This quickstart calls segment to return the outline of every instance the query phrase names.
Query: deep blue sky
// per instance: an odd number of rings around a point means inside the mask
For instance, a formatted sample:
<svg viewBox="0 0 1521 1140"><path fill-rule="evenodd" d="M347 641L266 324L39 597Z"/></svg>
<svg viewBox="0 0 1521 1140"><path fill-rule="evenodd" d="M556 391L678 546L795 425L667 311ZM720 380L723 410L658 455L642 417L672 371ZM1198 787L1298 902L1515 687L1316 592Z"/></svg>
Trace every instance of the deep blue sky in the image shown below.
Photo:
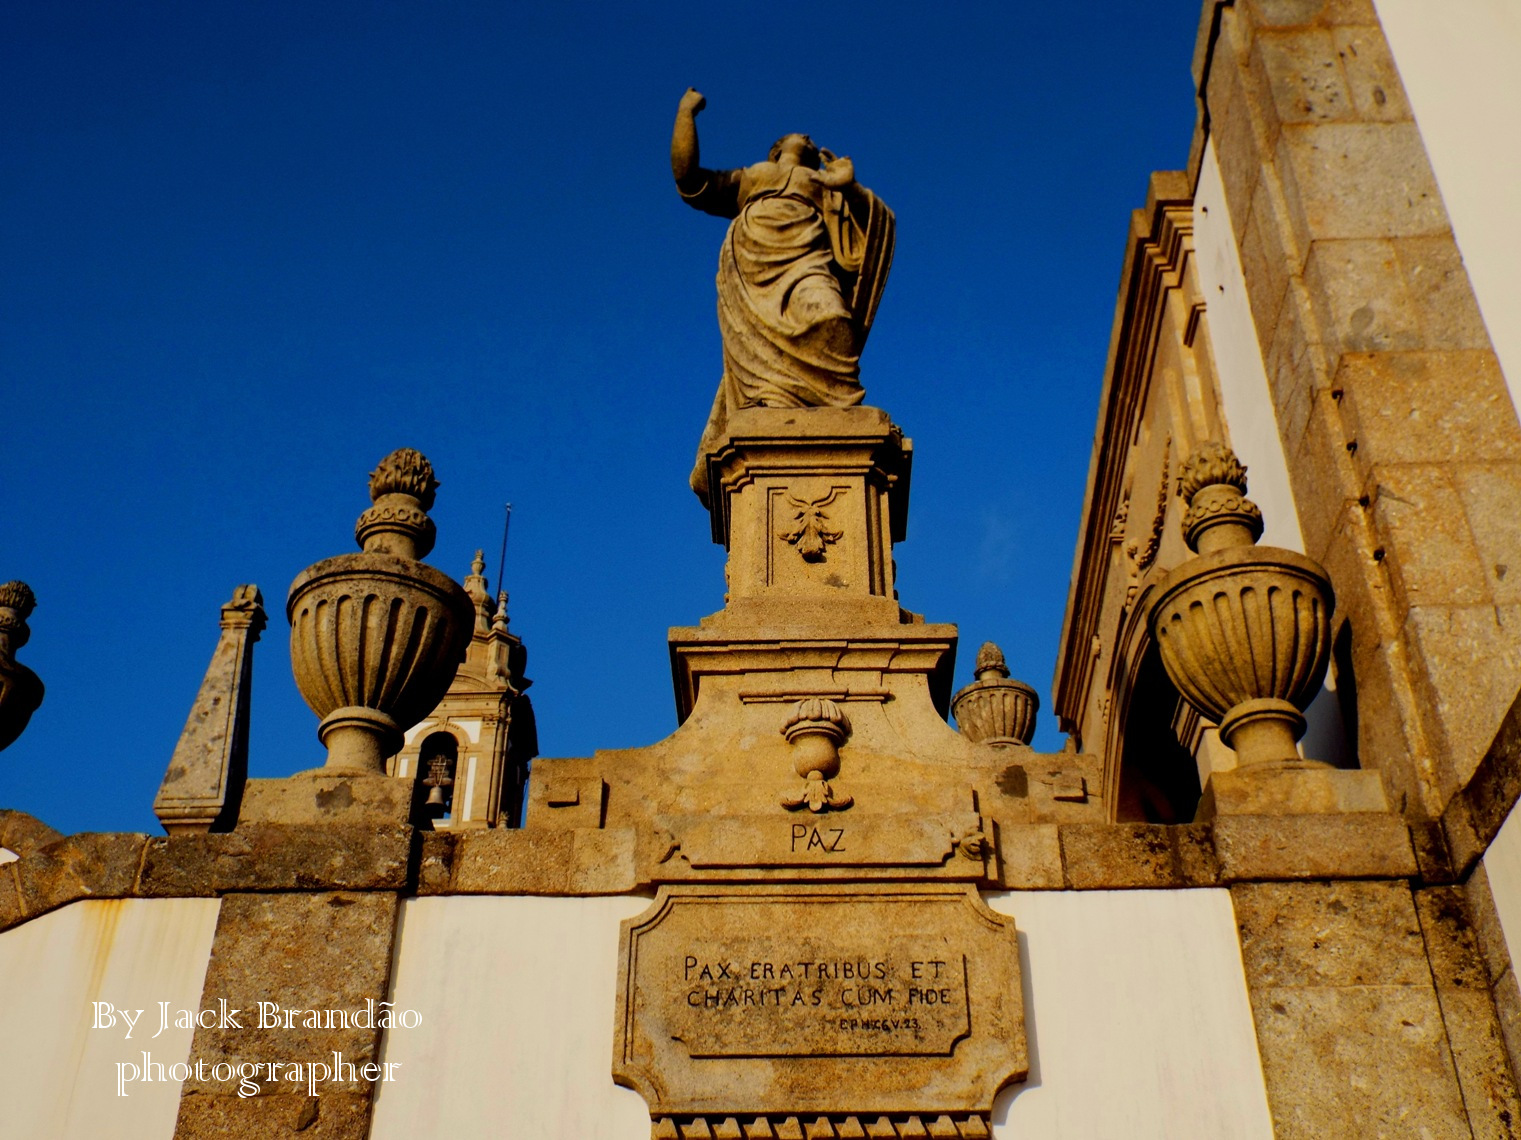
<svg viewBox="0 0 1521 1140"><path fill-rule="evenodd" d="M1199 4L657 4L71 2L0 7L0 389L5 409L0 577L28 580L41 599L21 658L44 678L48 696L24 737L0 756L0 805L26 809L62 830L158 829L150 805L216 640L218 608L241 581L262 587L271 624L256 652L251 773L282 776L320 762L315 722L290 681L284 601L290 581L308 563L348 550L374 462L397 445L423 449L440 475L434 564L461 578L477 545L487 548L494 588L503 501L515 504L506 575L514 630L525 638L544 755L652 743L676 727L664 633L721 607L723 556L685 479L721 367L712 282L723 223L685 208L674 193L667 162L671 116L686 85L709 97L700 124L705 165L745 165L782 133L801 129L842 155L898 215L897 259L862 367L868 403L886 408L916 443L909 539L896 549L903 604L961 629L960 685L980 641L993 638L1043 698L1037 747L1060 748L1049 692L1129 212L1143 202L1148 172L1183 165L1195 114L1188 70Z"/></svg>

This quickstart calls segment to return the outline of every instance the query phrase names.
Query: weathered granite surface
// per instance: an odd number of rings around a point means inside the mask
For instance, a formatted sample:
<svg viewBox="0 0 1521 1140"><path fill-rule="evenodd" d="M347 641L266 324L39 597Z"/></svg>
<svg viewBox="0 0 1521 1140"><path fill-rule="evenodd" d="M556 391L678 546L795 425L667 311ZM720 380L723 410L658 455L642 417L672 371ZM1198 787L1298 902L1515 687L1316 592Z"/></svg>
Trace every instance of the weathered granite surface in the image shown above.
<svg viewBox="0 0 1521 1140"><path fill-rule="evenodd" d="M196 1028L189 1064L202 1063L207 1073L220 1063L326 1064L332 1071L325 1080L292 1081L286 1068L275 1079L253 1070L257 1095L239 1096L239 1083L193 1076L184 1083L175 1140L208 1140L212 1137L262 1138L287 1132L359 1140L367 1136L374 1081L364 1079L364 1066L375 1063L382 1035L378 1027L311 1028L302 1023L307 1011L357 1011L387 992L400 899L391 892L316 891L299 893L229 894L223 898L200 1008L243 1010L238 1029L221 1020L214 1028ZM298 1011L291 1028L257 1027L266 1003Z"/></svg>

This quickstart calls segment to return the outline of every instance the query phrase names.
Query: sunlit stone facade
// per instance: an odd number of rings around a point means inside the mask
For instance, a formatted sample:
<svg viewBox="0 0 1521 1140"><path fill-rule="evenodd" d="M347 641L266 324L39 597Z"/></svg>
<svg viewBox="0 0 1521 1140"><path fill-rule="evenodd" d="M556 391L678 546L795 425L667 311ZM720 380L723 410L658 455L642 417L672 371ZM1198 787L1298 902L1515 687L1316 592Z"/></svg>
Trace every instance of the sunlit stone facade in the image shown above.
<svg viewBox="0 0 1521 1140"><path fill-rule="evenodd" d="M1002 702L1032 699L990 646L958 694L955 626L913 614L895 590L892 545L906 536L913 445L885 410L734 408L705 451L705 504L729 562L725 609L669 633L678 731L656 745L534 761L520 800L518 778L537 749L519 642L477 564L462 588L476 619L456 670L419 678L446 696L433 711L411 709L375 679L406 650L313 612L302 669L344 692L313 708L370 750L331 747L327 769L244 783L250 639L224 634L175 760L203 800L170 836L58 834L25 814L0 811L0 1083L6 1135L168 1137L1147 1137L1506 1136L1520 1119L1521 1003L1510 946L1521 937L1521 709L1521 434L1514 395L1521 370L1521 179L1496 175L1521 161L1520 20L1499 0L1437 7L1414 0L1214 0L1204 5L1194 66L1200 113L1187 170L1155 173L1130 224L1056 675L1046 703L1070 737L1065 751L1037 754ZM432 470L417 453L395 453L377 470L364 553L342 563L400 630L444 597L463 630L463 602L416 558L431 545ZM983 711L960 732L948 722L954 698ZM244 630L263 621L256 594L240 593ZM389 742L382 774L355 768L379 743ZM1201 581L1198 605L1168 602Z"/></svg>

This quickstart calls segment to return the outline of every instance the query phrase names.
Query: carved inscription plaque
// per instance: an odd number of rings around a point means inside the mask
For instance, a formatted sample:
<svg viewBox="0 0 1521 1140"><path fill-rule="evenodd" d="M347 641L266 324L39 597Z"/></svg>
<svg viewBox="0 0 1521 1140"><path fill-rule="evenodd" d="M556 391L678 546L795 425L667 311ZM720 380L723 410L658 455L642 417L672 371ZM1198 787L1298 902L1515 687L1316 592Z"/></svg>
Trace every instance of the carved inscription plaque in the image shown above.
<svg viewBox="0 0 1521 1140"><path fill-rule="evenodd" d="M643 1093L653 1113L988 1111L999 1086L1024 1075L1026 1060L1017 942L1011 921L989 910L970 886L937 886L665 887L647 913L623 924L615 1079Z"/></svg>

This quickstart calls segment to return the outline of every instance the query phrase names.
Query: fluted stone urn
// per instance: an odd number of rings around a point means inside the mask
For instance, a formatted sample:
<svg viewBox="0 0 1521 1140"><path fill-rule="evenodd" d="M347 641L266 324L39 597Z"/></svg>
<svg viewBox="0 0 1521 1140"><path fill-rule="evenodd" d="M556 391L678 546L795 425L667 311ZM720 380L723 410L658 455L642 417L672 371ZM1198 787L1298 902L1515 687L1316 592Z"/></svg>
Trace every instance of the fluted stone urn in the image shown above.
<svg viewBox="0 0 1521 1140"><path fill-rule="evenodd" d="M474 620L474 608L461 586L443 573L419 561L434 545L435 528L428 516L438 484L424 455L402 448L385 457L370 477L371 508L361 515L355 529L362 553L336 556L306 568L292 584L286 610L291 626L291 660L298 690L321 719L317 733L328 752L324 773L384 774L385 761L402 747L404 731L427 716L442 698L466 653Z"/></svg>
<svg viewBox="0 0 1521 1140"><path fill-rule="evenodd" d="M1239 766L1327 766L1300 758L1295 744L1305 731L1304 709L1319 691L1327 669L1334 595L1326 573L1314 560L1290 550L1255 545L1262 532L1261 511L1246 496L1246 470L1231 450L1216 442L1206 442L1183 464L1177 493L1189 504L1183 519L1185 540L1197 556L1177 566L1162 581L1148 621L1167 673L1185 699L1207 717L1217 722L1222 740L1237 753Z"/></svg>
<svg viewBox="0 0 1521 1140"><path fill-rule="evenodd" d="M20 737L43 698L45 687L34 671L15 661L14 654L28 642L30 632L27 620L35 607L36 601L33 592L23 581L11 581L0 584L0 751Z"/></svg>
<svg viewBox="0 0 1521 1140"><path fill-rule="evenodd" d="M974 668L975 680L959 691L952 700L952 714L962 735L975 742L1003 746L1028 746L1033 737L1039 704L1038 694L1031 686L1010 677L1002 650L992 642L986 642L979 651Z"/></svg>

